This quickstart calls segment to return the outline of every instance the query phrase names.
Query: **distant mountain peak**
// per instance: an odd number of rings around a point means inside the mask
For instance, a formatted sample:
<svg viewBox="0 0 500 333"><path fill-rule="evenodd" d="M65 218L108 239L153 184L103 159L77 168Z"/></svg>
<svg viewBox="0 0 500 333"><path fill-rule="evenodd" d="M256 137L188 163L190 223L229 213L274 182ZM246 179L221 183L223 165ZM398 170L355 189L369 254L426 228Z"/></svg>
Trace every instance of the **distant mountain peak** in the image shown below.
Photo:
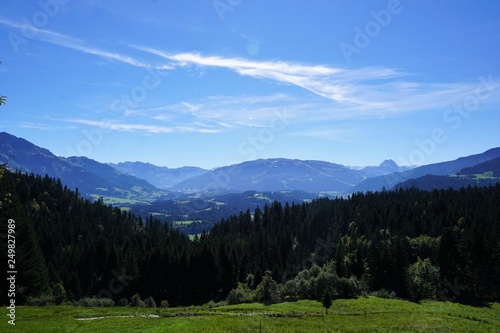
<svg viewBox="0 0 500 333"><path fill-rule="evenodd" d="M397 169L399 167L397 163L391 159L387 159L382 162L381 163L379 166L382 167L392 168Z"/></svg>

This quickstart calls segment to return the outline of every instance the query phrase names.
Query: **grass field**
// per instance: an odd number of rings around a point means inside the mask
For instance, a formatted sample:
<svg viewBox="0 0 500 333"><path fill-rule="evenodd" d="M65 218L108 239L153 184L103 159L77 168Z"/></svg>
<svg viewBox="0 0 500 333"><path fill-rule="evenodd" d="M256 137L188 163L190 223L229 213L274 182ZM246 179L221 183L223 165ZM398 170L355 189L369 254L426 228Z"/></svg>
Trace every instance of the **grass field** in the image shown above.
<svg viewBox="0 0 500 333"><path fill-rule="evenodd" d="M202 221L194 220L179 220L177 221L173 221L173 223L171 223L175 226L182 225L188 225L194 223L198 223Z"/></svg>
<svg viewBox="0 0 500 333"><path fill-rule="evenodd" d="M485 307L474 307L448 302L425 301L420 304L404 301L370 297L353 300L335 300L327 316L320 303L313 301L302 301L276 304L268 306L261 304L246 304L214 308L200 307L161 309L121 307L105 308L89 308L70 306L38 307L17 307L16 312L16 326L7 323L8 318L4 313L0 332L35 333L39 332L84 333L118 332L122 333L157 332L337 332L500 332L500 303L493 303ZM88 318L101 317L96 319Z"/></svg>

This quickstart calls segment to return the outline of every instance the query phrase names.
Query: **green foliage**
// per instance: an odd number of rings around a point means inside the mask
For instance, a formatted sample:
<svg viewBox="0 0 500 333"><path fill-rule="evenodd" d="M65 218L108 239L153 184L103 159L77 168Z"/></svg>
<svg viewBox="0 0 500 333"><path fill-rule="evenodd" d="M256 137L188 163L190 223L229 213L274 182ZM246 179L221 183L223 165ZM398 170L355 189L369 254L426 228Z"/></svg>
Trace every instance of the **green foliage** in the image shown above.
<svg viewBox="0 0 500 333"><path fill-rule="evenodd" d="M168 308L169 306L169 302L167 300L163 300L160 302L160 306L163 308Z"/></svg>
<svg viewBox="0 0 500 333"><path fill-rule="evenodd" d="M253 289L255 286L255 278L254 274L250 273L249 273L246 278L246 285L249 289Z"/></svg>
<svg viewBox="0 0 500 333"><path fill-rule="evenodd" d="M6 171L0 183L0 198L5 197L9 199L4 201L0 213L0 221L2 221L0 228L0 233L7 234L7 221L11 219L15 220L12 237L10 243L15 245L15 257L9 257L9 259L14 260L17 273L16 278L16 302L21 304L32 298L46 294L50 294L50 287L47 267L42 253L39 238L36 232L35 225L36 220L32 219L28 212L22 204L20 196L14 190L15 184L15 180L10 172ZM7 263L7 241L2 241L0 247L2 254L2 261Z"/></svg>
<svg viewBox="0 0 500 333"><path fill-rule="evenodd" d="M349 278L340 278L338 282L337 291L337 297L346 299L358 297L360 294L360 290L358 281L356 277L354 276L353 276Z"/></svg>
<svg viewBox="0 0 500 333"><path fill-rule="evenodd" d="M30 306L43 306L52 305L53 303L53 296L49 294L40 294L42 295L28 297L26 304Z"/></svg>
<svg viewBox="0 0 500 333"><path fill-rule="evenodd" d="M62 304L66 299L66 292L64 287L62 283L56 283L52 288L52 294L54 302L58 305Z"/></svg>
<svg viewBox="0 0 500 333"><path fill-rule="evenodd" d="M129 302L127 298L123 297L124 298L119 299L116 305L122 307L128 306L129 304Z"/></svg>
<svg viewBox="0 0 500 333"><path fill-rule="evenodd" d="M323 306L325 309L325 314L328 314L328 310L331 306L332 304L332 300L331 295L329 290L325 290L324 294L321 301Z"/></svg>
<svg viewBox="0 0 500 333"><path fill-rule="evenodd" d="M335 268L335 262L330 261L321 267L313 263L311 268L299 272L295 278L286 282L282 288L282 294L286 297L301 299L305 298L309 299L322 300L327 289L331 297L340 298L353 298L359 296L360 293L356 277L346 278L340 278L337 274Z"/></svg>
<svg viewBox="0 0 500 333"><path fill-rule="evenodd" d="M209 233L202 232L196 241L191 241L184 235L150 216L141 218L107 205L101 201L91 202L65 187L60 181L51 178L5 171L0 184L0 197L11 194L0 211L2 222L14 217L20 240L18 252L23 269L19 275L20 303L50 293L50 286L62 282L68 301L107 295L109 302L138 297L133 303L151 296L155 300L168 300L173 307L188 304L201 304L228 299L231 303L248 302L254 299L273 302L282 299L306 299L321 300L328 288L333 299L359 297L381 289L402 298L422 297L417 281L429 281L417 266L410 268L421 257L424 268L426 258L439 270L440 283L437 293L441 295L447 281L456 281L463 287L459 294L445 289L444 294L459 298L500 298L500 272L498 240L500 236L500 186L426 192L414 189L352 195L348 198L320 199L308 203L285 205L277 202L221 220ZM7 262L6 242L0 242L2 261ZM6 234L7 228L4 222L0 227L0 234ZM5 290L6 280L1 280L0 290Z"/></svg>
<svg viewBox="0 0 500 333"><path fill-rule="evenodd" d="M431 237L427 235L423 234L413 238L408 238L409 243L411 250L411 254L413 261L418 257L424 259L428 258L432 261L436 261L439 249L440 241L440 237Z"/></svg>
<svg viewBox="0 0 500 333"><path fill-rule="evenodd" d="M85 307L100 307L98 308L107 307L113 307L115 304L113 300L109 298L86 297L85 297L76 302L77 305Z"/></svg>
<svg viewBox="0 0 500 333"><path fill-rule="evenodd" d="M423 299L432 299L436 298L439 286L440 276L438 267L432 265L431 261L427 258L423 260L419 257L417 261L407 268L407 280L408 290L412 298L420 300Z"/></svg>
<svg viewBox="0 0 500 333"><path fill-rule="evenodd" d="M393 291L391 292L385 289L379 289L381 290L374 291L370 293L371 296L380 298L385 299L395 299L397 298L395 293Z"/></svg>
<svg viewBox="0 0 500 333"><path fill-rule="evenodd" d="M130 302L130 306L133 307L146 307L146 303L140 298L139 293L138 295L137 293L133 295Z"/></svg>
<svg viewBox="0 0 500 333"><path fill-rule="evenodd" d="M255 301L256 299L256 292L250 289L247 284L239 283L237 288L231 290L228 295L227 300L228 304L233 304L250 303Z"/></svg>
<svg viewBox="0 0 500 333"><path fill-rule="evenodd" d="M256 287L255 294L256 300L264 302L279 302L281 299L278 283L273 279L271 271L267 270L260 284Z"/></svg>
<svg viewBox="0 0 500 333"><path fill-rule="evenodd" d="M153 297L150 296L144 300L145 306L149 308L156 308L157 306L155 301Z"/></svg>

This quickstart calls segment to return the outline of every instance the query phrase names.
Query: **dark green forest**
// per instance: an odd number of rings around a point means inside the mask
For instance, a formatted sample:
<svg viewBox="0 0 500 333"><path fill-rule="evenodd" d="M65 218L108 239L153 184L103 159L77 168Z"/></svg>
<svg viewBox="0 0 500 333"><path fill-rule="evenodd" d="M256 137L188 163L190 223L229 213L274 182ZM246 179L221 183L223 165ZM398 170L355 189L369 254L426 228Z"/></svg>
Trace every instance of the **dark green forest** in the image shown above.
<svg viewBox="0 0 500 333"><path fill-rule="evenodd" d="M15 219L17 282L16 302L23 303L46 297L56 303L79 300L85 297L108 297L121 306L132 300L152 298L157 305L166 300L171 305L185 305L224 301L231 303L296 299L350 298L372 293L376 293L417 300L427 298L463 301L500 299L500 184L488 187L425 191L413 189L354 194L346 198L319 199L299 204L283 204L276 202L223 219L210 230L191 240L168 224L149 217L139 217L104 204L101 199L94 202L82 199L78 192L68 189L58 180L31 174L12 173L4 170L0 185L2 262L7 264L7 220ZM2 278L1 294L6 296L7 282Z"/></svg>

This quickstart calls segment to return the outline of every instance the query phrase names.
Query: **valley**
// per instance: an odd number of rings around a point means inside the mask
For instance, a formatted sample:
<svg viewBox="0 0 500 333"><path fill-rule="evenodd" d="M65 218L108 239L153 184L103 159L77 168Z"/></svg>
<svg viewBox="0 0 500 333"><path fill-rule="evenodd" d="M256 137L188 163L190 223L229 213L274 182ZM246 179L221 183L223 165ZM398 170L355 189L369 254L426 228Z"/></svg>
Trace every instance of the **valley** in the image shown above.
<svg viewBox="0 0 500 333"><path fill-rule="evenodd" d="M398 166L394 161L385 160L378 166L357 167L353 168L329 162L282 159L261 159L209 170L196 167L185 167L172 169L141 162L126 162L115 164L105 164L83 157L62 158L21 138L17 138L6 133L0 133L0 163L8 163L9 169L38 174L61 179L62 183L70 188L77 189L83 197L103 202L144 217L151 215L170 224L189 235L194 235L211 229L213 225L222 219L248 209L252 210L275 201L299 204L323 197L344 197L359 192L389 190L395 188L409 188L414 187L428 190L493 185L499 181L500 148L495 148L480 154L460 158L456 160L418 167ZM198 221L193 224L186 221Z"/></svg>

